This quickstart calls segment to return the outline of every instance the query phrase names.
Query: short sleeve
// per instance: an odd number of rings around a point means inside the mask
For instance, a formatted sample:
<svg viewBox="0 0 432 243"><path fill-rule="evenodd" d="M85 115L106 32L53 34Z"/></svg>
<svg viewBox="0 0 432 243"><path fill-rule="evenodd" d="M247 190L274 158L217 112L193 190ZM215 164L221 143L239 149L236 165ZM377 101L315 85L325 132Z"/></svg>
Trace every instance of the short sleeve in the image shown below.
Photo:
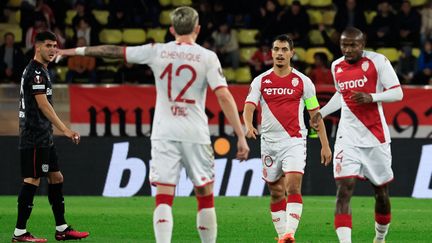
<svg viewBox="0 0 432 243"><path fill-rule="evenodd" d="M157 44L147 44L145 45L129 47L125 47L124 56L125 60L127 63L140 64L147 64L151 63L154 58L157 54Z"/></svg>
<svg viewBox="0 0 432 243"><path fill-rule="evenodd" d="M47 87L46 83L47 79L43 74L44 74L44 72L40 70L35 70L31 81L31 86L32 94L42 94L46 93L46 89Z"/></svg>
<svg viewBox="0 0 432 243"><path fill-rule="evenodd" d="M219 60L214 52L209 51L208 57L206 78L209 85L212 90L215 90L221 87L227 87L227 85L226 78L224 77L222 68Z"/></svg>
<svg viewBox="0 0 432 243"><path fill-rule="evenodd" d="M248 95L247 95L245 103L251 103L255 105L256 106L258 106L258 102L260 101L261 95L261 84L259 76L252 81L252 82L249 89Z"/></svg>
<svg viewBox="0 0 432 243"><path fill-rule="evenodd" d="M390 62L385 56L381 55L380 54L377 61L378 69L378 82L381 83L384 88L385 89L389 89L400 86L400 83L396 73L393 68L393 67Z"/></svg>

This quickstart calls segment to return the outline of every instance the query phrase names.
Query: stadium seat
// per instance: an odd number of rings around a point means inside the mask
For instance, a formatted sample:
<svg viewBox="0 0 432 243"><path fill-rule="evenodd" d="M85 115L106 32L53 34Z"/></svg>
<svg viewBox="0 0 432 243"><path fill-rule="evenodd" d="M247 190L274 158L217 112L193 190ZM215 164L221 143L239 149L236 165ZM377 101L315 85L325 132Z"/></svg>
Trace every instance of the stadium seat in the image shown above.
<svg viewBox="0 0 432 243"><path fill-rule="evenodd" d="M8 7L19 8L21 6L22 0L9 0L7 4Z"/></svg>
<svg viewBox="0 0 432 243"><path fill-rule="evenodd" d="M73 39L74 35L74 31L72 27L66 27L65 30L65 34L68 39Z"/></svg>
<svg viewBox="0 0 432 243"><path fill-rule="evenodd" d="M144 30L142 29L134 29L130 28L132 29L123 29L123 42L126 44L130 44L134 45L138 44L142 44L145 42L146 38L146 34Z"/></svg>
<svg viewBox="0 0 432 243"><path fill-rule="evenodd" d="M236 77L236 74L233 68L223 68L223 73L227 81L231 81L229 82L235 81Z"/></svg>
<svg viewBox="0 0 432 243"><path fill-rule="evenodd" d="M313 47L315 48L311 48L307 49L305 56L305 62L309 64L313 64L314 62L314 54L318 52L324 52L327 56L329 61L332 61L333 59L333 54L329 52L329 51L327 48L323 47Z"/></svg>
<svg viewBox="0 0 432 243"><path fill-rule="evenodd" d="M419 57L421 52L419 48L412 48L412 55L418 58Z"/></svg>
<svg viewBox="0 0 432 243"><path fill-rule="evenodd" d="M66 75L69 69L67 68L69 67L56 65L55 68L55 72L57 76L58 77L57 82L66 82Z"/></svg>
<svg viewBox="0 0 432 243"><path fill-rule="evenodd" d="M287 0L278 0L277 3L278 1L279 5L283 7L287 5Z"/></svg>
<svg viewBox="0 0 432 243"><path fill-rule="evenodd" d="M309 5L310 1L315 1L313 0L300 0L301 5L306 6L304 5ZM292 5L292 2L295 0L287 0L287 5Z"/></svg>
<svg viewBox="0 0 432 243"><path fill-rule="evenodd" d="M7 23L12 24L18 24L20 23L21 15L21 11L19 10L15 11L12 11L10 15L9 14Z"/></svg>
<svg viewBox="0 0 432 243"><path fill-rule="evenodd" d="M252 80L252 76L250 70L251 69L247 66L243 67L240 67L235 70L235 81L238 83L250 83Z"/></svg>
<svg viewBox="0 0 432 243"><path fill-rule="evenodd" d="M259 48L253 47L249 47L245 48L240 48L240 61L244 63L246 63L250 60L253 55L258 49Z"/></svg>
<svg viewBox="0 0 432 243"><path fill-rule="evenodd" d="M92 10L92 12L98 22L103 26L107 24L108 23L109 11L103 10Z"/></svg>
<svg viewBox="0 0 432 243"><path fill-rule="evenodd" d="M257 42L256 37L259 32L257 29L239 29L237 33L237 38L240 44L247 45L257 44Z"/></svg>
<svg viewBox="0 0 432 243"><path fill-rule="evenodd" d="M122 42L122 33L120 30L116 29L102 29L102 30L99 34L99 39L101 43L106 44L118 44Z"/></svg>
<svg viewBox="0 0 432 243"><path fill-rule="evenodd" d="M172 0L159 0L159 4L163 7L164 7L168 6L172 4Z"/></svg>
<svg viewBox="0 0 432 243"><path fill-rule="evenodd" d="M333 25L335 16L336 15L336 11L332 10L325 10L327 11L323 11L322 16L323 19L322 22L324 25L331 26Z"/></svg>
<svg viewBox="0 0 432 243"><path fill-rule="evenodd" d="M76 10L67 10L66 15L65 23L68 25L72 25L72 21L76 14Z"/></svg>
<svg viewBox="0 0 432 243"><path fill-rule="evenodd" d="M161 43L165 42L165 37L167 33L167 29L157 28L149 28L147 31L147 39L152 39L156 42Z"/></svg>
<svg viewBox="0 0 432 243"><path fill-rule="evenodd" d="M332 0L311 0L313 1L309 1L309 5L313 7L328 7L332 6Z"/></svg>
<svg viewBox="0 0 432 243"><path fill-rule="evenodd" d="M159 16L159 23L162 25L167 26L171 25L170 12L171 14L172 10L162 10Z"/></svg>
<svg viewBox="0 0 432 243"><path fill-rule="evenodd" d="M296 47L294 48L295 54L293 58L296 61L300 61L304 62L305 60L306 52L304 48Z"/></svg>
<svg viewBox="0 0 432 243"><path fill-rule="evenodd" d="M324 44L324 40L322 36L320 31L315 29L314 29L310 31L309 31L308 35L309 41L312 45L322 45Z"/></svg>
<svg viewBox="0 0 432 243"><path fill-rule="evenodd" d="M421 7L427 3L429 1L427 0L410 0L412 7Z"/></svg>
<svg viewBox="0 0 432 243"><path fill-rule="evenodd" d="M369 26L372 22L374 18L377 14L377 12L375 11L365 11L364 13L366 20L366 21Z"/></svg>
<svg viewBox="0 0 432 243"><path fill-rule="evenodd" d="M382 54L388 58L390 62L397 62L399 58L400 55L398 50L395 48L379 48L375 51Z"/></svg>
<svg viewBox="0 0 432 243"><path fill-rule="evenodd" d="M22 41L22 31L19 25L18 24L0 23L0 38L4 39L3 38L4 34L8 32L10 32L14 34L15 38L15 43L18 43Z"/></svg>
<svg viewBox="0 0 432 243"><path fill-rule="evenodd" d="M188 6L192 5L192 0L172 0L172 5L175 7L184 6Z"/></svg>
<svg viewBox="0 0 432 243"><path fill-rule="evenodd" d="M323 23L323 16L321 12L321 11L318 10L308 9L307 12L309 16L309 20L311 25L317 25Z"/></svg>

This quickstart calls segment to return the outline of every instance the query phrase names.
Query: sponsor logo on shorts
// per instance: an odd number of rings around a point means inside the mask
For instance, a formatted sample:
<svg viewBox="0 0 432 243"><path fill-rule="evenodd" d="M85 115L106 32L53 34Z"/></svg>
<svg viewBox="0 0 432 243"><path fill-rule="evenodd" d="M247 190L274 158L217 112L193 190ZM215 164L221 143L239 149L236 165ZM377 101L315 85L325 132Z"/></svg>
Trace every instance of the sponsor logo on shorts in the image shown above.
<svg viewBox="0 0 432 243"><path fill-rule="evenodd" d="M342 169L341 163L336 163L336 165L335 170L337 174L341 174L340 173Z"/></svg>
<svg viewBox="0 0 432 243"><path fill-rule="evenodd" d="M280 217L276 218L271 220L274 222L279 222L280 221Z"/></svg>
<svg viewBox="0 0 432 243"><path fill-rule="evenodd" d="M293 218L294 218L298 220L300 220L300 215L295 213L290 213L289 215Z"/></svg>
<svg viewBox="0 0 432 243"><path fill-rule="evenodd" d="M44 173L48 172L49 168L49 165L47 164L42 164L42 170Z"/></svg>

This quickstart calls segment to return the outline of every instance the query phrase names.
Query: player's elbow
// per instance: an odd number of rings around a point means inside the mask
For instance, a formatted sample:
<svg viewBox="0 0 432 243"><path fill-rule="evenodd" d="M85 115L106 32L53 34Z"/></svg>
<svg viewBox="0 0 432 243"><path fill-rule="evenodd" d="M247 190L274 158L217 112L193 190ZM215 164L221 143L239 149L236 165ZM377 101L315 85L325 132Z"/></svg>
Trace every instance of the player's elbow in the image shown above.
<svg viewBox="0 0 432 243"><path fill-rule="evenodd" d="M219 103L225 103L230 102L231 98L232 100L232 96L231 94L227 88L221 88L217 90L216 90L215 94Z"/></svg>

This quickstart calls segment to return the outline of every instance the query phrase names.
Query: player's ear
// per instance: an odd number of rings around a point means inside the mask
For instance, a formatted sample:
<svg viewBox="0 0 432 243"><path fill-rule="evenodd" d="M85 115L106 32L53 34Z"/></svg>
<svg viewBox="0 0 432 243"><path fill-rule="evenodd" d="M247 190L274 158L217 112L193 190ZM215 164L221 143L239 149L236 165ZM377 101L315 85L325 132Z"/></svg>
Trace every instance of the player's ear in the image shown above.
<svg viewBox="0 0 432 243"><path fill-rule="evenodd" d="M198 35L200 31L201 27L200 25L197 25L194 27L194 31L196 35Z"/></svg>
<svg viewBox="0 0 432 243"><path fill-rule="evenodd" d="M172 35L175 36L177 35L173 26L170 26L169 30Z"/></svg>

